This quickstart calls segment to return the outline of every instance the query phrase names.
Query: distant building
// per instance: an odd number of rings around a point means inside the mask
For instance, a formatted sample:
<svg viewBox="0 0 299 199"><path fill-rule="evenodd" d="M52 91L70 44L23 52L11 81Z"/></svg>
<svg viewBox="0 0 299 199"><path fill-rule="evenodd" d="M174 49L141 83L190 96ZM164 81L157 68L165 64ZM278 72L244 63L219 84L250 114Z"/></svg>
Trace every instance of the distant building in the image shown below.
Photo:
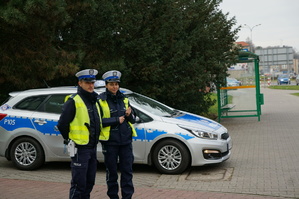
<svg viewBox="0 0 299 199"><path fill-rule="evenodd" d="M250 50L250 44L246 42L242 41L238 42L234 42L238 45L241 46L243 50L251 51Z"/></svg>
<svg viewBox="0 0 299 199"><path fill-rule="evenodd" d="M294 75L295 75L299 74L299 59L294 59Z"/></svg>
<svg viewBox="0 0 299 199"><path fill-rule="evenodd" d="M269 47L265 48L259 47L254 49L256 50L253 52L259 56L259 68L261 74L267 74L272 76L275 77L279 74L283 73L292 75L297 74L299 74L299 61L298 59L294 59L294 51L292 47L288 46L285 46L281 47ZM238 41L240 42L235 42L235 44L240 46L243 50L247 51L251 51L250 50L251 45L249 43L242 41ZM240 68L241 64L237 64L237 65L231 67L229 70L241 70L247 67L244 67Z"/></svg>
<svg viewBox="0 0 299 199"><path fill-rule="evenodd" d="M270 74L273 76L278 76L275 74L282 74L280 73L290 74L295 73L294 60L294 51L292 47L286 46L282 46L284 47L275 47L259 48L255 49L255 54L257 54L258 55L260 60L259 64L260 68L260 72L263 74Z"/></svg>

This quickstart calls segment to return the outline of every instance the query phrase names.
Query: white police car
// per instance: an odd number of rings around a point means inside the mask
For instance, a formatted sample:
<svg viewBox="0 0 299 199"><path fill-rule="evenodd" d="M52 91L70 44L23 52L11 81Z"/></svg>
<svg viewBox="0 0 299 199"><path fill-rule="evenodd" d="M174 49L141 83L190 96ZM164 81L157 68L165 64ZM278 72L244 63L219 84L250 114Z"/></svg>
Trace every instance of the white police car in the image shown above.
<svg viewBox="0 0 299 199"><path fill-rule="evenodd" d="M200 116L171 108L154 100L126 89L120 90L127 95L138 117L138 122L134 125L138 134L134 139L133 145L134 149L134 163L154 165L161 173L172 174L182 173L189 166L199 166L207 164L219 163L228 159L231 154L232 141L225 127L216 122ZM55 88L35 89L10 93L10 99L0 107L0 156L3 156L12 161L17 168L24 170L30 170L40 168L45 162L56 161L70 161L66 148L63 143L63 139L56 126L58 120L60 115L65 96L76 92L77 88L73 87L57 87ZM101 152L101 146L99 143L98 148L98 157L100 162L103 162L103 156ZM103 92L105 88L97 88L97 92Z"/></svg>

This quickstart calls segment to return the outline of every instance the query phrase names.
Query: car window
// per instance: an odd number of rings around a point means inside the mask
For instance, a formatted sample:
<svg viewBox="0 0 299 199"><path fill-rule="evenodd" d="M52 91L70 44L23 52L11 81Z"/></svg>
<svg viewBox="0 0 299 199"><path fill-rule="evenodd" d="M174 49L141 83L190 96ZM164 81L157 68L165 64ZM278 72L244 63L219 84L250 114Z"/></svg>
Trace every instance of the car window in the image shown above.
<svg viewBox="0 0 299 199"><path fill-rule="evenodd" d="M9 101L9 100L13 98L10 96L0 104L2 105Z"/></svg>
<svg viewBox="0 0 299 199"><path fill-rule="evenodd" d="M140 119L141 123L143 123L153 121L153 119L147 115L135 108L133 108L134 111L137 117L138 116Z"/></svg>
<svg viewBox="0 0 299 199"><path fill-rule="evenodd" d="M48 96L44 95L42 96L35 96L29 97L24 99L18 103L13 107L14 109L29 110L37 110L37 109L40 105L46 98Z"/></svg>
<svg viewBox="0 0 299 199"><path fill-rule="evenodd" d="M288 78L288 75L282 75L280 76L278 77L280 78Z"/></svg>
<svg viewBox="0 0 299 199"><path fill-rule="evenodd" d="M67 94L58 94L56 95L51 95L47 100L39 109L39 111L51 113L55 113L60 114L62 113L62 106L63 106L66 95Z"/></svg>

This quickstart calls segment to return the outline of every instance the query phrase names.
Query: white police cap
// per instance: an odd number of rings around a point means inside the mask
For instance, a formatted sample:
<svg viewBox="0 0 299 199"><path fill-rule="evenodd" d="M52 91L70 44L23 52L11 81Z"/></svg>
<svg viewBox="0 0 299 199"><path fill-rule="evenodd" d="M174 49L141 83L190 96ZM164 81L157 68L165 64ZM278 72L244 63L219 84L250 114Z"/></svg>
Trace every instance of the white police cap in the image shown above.
<svg viewBox="0 0 299 199"><path fill-rule="evenodd" d="M104 81L111 82L120 82L121 74L122 73L116 70L112 70L110 71L106 71L108 72L104 73L102 77Z"/></svg>
<svg viewBox="0 0 299 199"><path fill-rule="evenodd" d="M87 69L80 71L76 73L76 78L77 76L79 80L82 80L88 82L95 82L96 80L96 76L98 73L99 72L95 69Z"/></svg>
<svg viewBox="0 0 299 199"><path fill-rule="evenodd" d="M96 88L100 88L105 87L105 81L103 80L97 80L94 84L95 89Z"/></svg>

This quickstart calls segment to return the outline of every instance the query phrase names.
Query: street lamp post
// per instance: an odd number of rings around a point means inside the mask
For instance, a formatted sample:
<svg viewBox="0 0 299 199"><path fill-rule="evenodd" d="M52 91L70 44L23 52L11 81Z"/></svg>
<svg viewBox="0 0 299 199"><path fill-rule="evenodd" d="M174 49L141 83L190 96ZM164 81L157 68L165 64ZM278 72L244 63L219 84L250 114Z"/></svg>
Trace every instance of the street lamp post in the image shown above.
<svg viewBox="0 0 299 199"><path fill-rule="evenodd" d="M261 24L254 25L253 27L248 26L250 25L245 24L243 25L250 29L251 39L250 37L251 43L251 49L249 50L253 51L253 43L252 32L254 28L261 25Z"/></svg>

